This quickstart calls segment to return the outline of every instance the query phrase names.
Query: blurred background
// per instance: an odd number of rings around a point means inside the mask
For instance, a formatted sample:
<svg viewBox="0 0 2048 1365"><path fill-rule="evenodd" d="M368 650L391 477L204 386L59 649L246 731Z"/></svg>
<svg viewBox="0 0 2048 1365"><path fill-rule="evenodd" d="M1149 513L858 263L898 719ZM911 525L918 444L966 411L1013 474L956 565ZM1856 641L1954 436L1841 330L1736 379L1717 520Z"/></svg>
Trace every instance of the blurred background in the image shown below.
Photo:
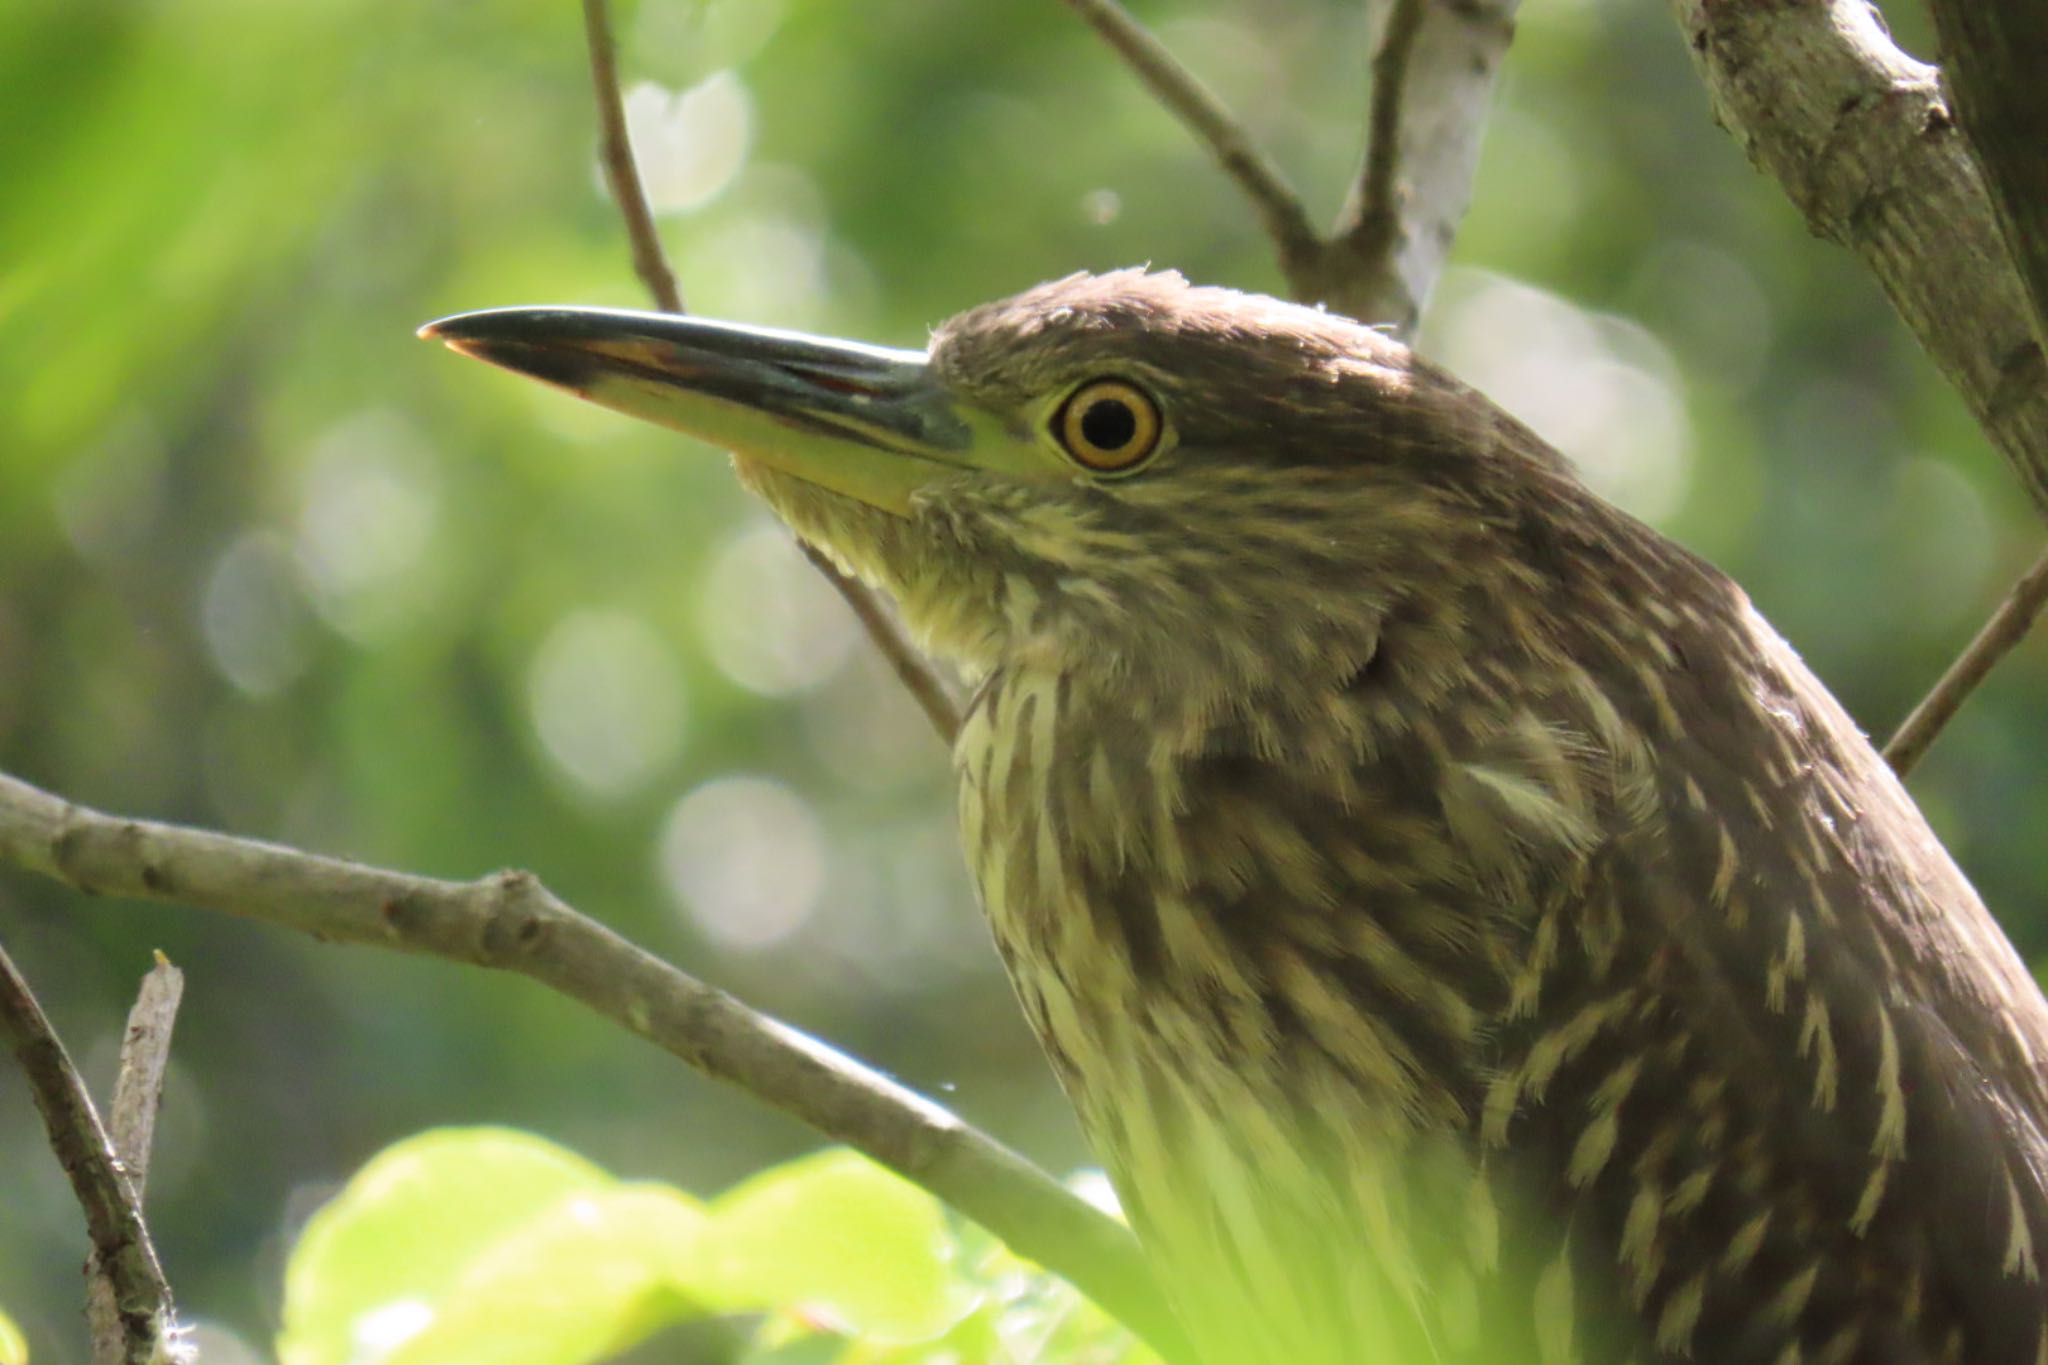
<svg viewBox="0 0 2048 1365"><path fill-rule="evenodd" d="M954 844L946 756L829 592L713 454L415 341L417 324L456 309L518 303L644 304L598 175L579 12L568 0L191 0L170 4L11 0L0 29L0 768L83 801L461 879L514 863L660 953L878 1064L1063 1172L1086 1156L987 947ZM2011 479L1849 256L1807 238L1794 212L1716 127L1663 7L1606 0L1533 0L1508 63L1470 217L1421 343L1570 453L1599 490L1729 568L1871 731L1890 730L2044 539ZM949 312L1072 270L1152 262L1206 281L1274 290L1279 276L1244 204L1185 135L1054 0L643 0L618 12L629 108L656 211L693 311L914 347ZM531 1127L621 1172L712 1190L815 1139L527 982L299 938L182 908L90 902L0 867L0 932L103 1094L132 986L160 947L189 973L149 1200L172 1281L220 1360L262 1359L275 1325L283 1251L311 1208L378 1147L433 1124L492 1122ZM1368 37L1357 0L1151 0L1135 8L1233 104L1326 216L1339 203L1362 143ZM1999 670L1915 776L1912 788L2031 962L2048 960L2048 645L2037 639ZM13 1067L0 1065L0 1303L24 1323L40 1361L79 1360L81 1222ZM1926 51L1917 13L1897 13L1901 41Z"/></svg>

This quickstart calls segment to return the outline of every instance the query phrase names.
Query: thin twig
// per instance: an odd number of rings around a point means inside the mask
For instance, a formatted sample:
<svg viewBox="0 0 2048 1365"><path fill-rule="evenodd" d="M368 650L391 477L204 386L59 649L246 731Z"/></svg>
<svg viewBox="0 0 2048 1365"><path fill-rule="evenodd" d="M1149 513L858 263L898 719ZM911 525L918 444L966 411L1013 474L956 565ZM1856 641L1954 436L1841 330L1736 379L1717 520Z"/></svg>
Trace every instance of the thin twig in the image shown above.
<svg viewBox="0 0 2048 1365"><path fill-rule="evenodd" d="M605 175L631 241L635 271L662 310L679 314L686 310L647 204L626 127L620 94L613 39L606 0L583 0L591 69L602 126ZM959 729L959 706L943 677L906 637L869 587L845 574L806 543L805 554L850 606L868 636L922 709L943 741L950 746Z"/></svg>
<svg viewBox="0 0 2048 1365"><path fill-rule="evenodd" d="M157 1112L167 1067L172 1032L183 989L183 974L159 952L152 967L142 980L135 1003L129 1012L108 1124L110 1144L138 1208L144 1203ZM88 1265L87 1322L93 1342L119 1344L121 1333L114 1283L95 1255ZM103 1345L97 1353L111 1359L119 1357Z"/></svg>
<svg viewBox="0 0 2048 1365"><path fill-rule="evenodd" d="M94 1358L102 1365L145 1365L165 1357L172 1328L172 1297L140 1210L138 1197L122 1169L79 1074L30 989L5 951L0 947L0 1024L29 1082L51 1143L84 1213L95 1265L110 1284L116 1327L110 1339L94 1341Z"/></svg>
<svg viewBox="0 0 2048 1365"><path fill-rule="evenodd" d="M109 1118L110 1139L139 1201L145 1194L156 1120L167 1069L171 1039L184 988L184 974L159 952L152 967L142 980L128 1017L119 1059L119 1068Z"/></svg>
<svg viewBox="0 0 2048 1365"><path fill-rule="evenodd" d="M1299 274L1312 270L1324 247L1297 192L1221 100L1115 0L1065 0L1117 53L1160 102L1202 142L1250 200L1278 252L1281 266L1292 287Z"/></svg>
<svg viewBox="0 0 2048 1365"><path fill-rule="evenodd" d="M1395 249L1402 224L1397 199L1402 160L1402 116L1407 77L1428 0L1394 0L1372 65L1373 77L1368 119L1367 150L1357 189L1356 225L1352 230L1360 247L1389 257Z"/></svg>
<svg viewBox="0 0 2048 1365"><path fill-rule="evenodd" d="M635 271L662 311L679 314L685 311L676 279L663 251L633 153L616 68L616 52L606 0L582 0L590 67L600 122L604 174L627 231Z"/></svg>
<svg viewBox="0 0 2048 1365"><path fill-rule="evenodd" d="M872 591L843 572L809 542L798 541L803 553L842 595L901 682L922 709L936 732L950 747L961 725L960 705L949 688L922 654L911 645Z"/></svg>
<svg viewBox="0 0 2048 1365"><path fill-rule="evenodd" d="M351 942L428 955L527 976L657 1045L709 1076L736 1086L830 1138L854 1147L938 1196L1025 1256L1063 1276L1170 1360L1193 1361L1130 1233L1014 1152L937 1105L822 1043L675 968L565 904L529 873L508 870L467 884L420 877L192 828L109 817L0 773L0 858L89 893L175 902L277 924L328 942Z"/></svg>
<svg viewBox="0 0 2048 1365"><path fill-rule="evenodd" d="M1985 677L2023 638L2048 605L2048 551L2012 586L1981 630L1899 728L1884 748L1884 756L1901 778L1905 777L1927 752L1931 744Z"/></svg>

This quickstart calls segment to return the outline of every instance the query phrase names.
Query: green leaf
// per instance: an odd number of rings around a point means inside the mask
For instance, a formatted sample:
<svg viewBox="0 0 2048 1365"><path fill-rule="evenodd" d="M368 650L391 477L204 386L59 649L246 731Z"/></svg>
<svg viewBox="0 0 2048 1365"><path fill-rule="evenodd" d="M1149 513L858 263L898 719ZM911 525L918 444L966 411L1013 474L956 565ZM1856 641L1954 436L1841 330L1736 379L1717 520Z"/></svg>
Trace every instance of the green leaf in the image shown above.
<svg viewBox="0 0 2048 1365"><path fill-rule="evenodd" d="M4 1311L0 1311L0 1365L27 1365L29 1357L26 1339L15 1322Z"/></svg>
<svg viewBox="0 0 2048 1365"><path fill-rule="evenodd" d="M781 1309L799 1314L812 1324L851 1336L897 1342L920 1341L941 1335L975 1306L976 1296L959 1274L957 1248L940 1206L930 1195L855 1153L834 1150L778 1166L733 1188L710 1204L699 1287L706 1301L730 1310Z"/></svg>
<svg viewBox="0 0 2048 1365"><path fill-rule="evenodd" d="M537 1137L502 1128L433 1130L394 1145L375 1157L310 1221L287 1266L284 1313L278 1348L282 1365L342 1365L381 1357L434 1320L441 1305L478 1261L528 1222L571 1197L598 1195L613 1186L613 1179L595 1165Z"/></svg>
<svg viewBox="0 0 2048 1365"><path fill-rule="evenodd" d="M779 1341L803 1356L806 1337L840 1361L923 1361L932 1351L954 1360L969 1337L993 1344L973 1314L1001 1298L966 1267L945 1215L934 1198L858 1155L834 1150L773 1168L732 1189L708 1207L666 1186L621 1183L586 1161L531 1135L496 1129L437 1130L398 1144L373 1159L309 1225L287 1268L285 1322L278 1349L285 1365L579 1365L622 1350L665 1324L708 1311L766 1312L762 1344ZM821 1331L852 1339L832 1346Z"/></svg>
<svg viewBox="0 0 2048 1365"><path fill-rule="evenodd" d="M700 1205L675 1190L653 1185L623 1185L602 1193L572 1195L533 1219L474 1263L443 1301L433 1323L389 1357L389 1365L539 1365L594 1360L619 1351L656 1328L696 1312L676 1287L692 1280L698 1237L705 1220Z"/></svg>

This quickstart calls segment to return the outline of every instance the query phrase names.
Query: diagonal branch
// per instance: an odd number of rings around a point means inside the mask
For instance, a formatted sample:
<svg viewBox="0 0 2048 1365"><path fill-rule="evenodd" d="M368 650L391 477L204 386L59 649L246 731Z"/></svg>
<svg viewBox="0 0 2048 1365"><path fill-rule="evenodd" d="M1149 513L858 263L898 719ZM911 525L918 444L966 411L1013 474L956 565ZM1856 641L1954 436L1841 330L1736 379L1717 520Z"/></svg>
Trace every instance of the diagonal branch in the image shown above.
<svg viewBox="0 0 2048 1365"><path fill-rule="evenodd" d="M1129 1233L1023 1158L945 1110L822 1043L687 975L562 902L529 873L508 870L468 884L414 876L187 827L110 817L0 774L0 860L40 873L83 892L181 903L268 922L318 938L421 954L527 976L663 1048L704 1074L739 1087L833 1140L847 1143L925 1188L1024 1255L1060 1274L1171 1360L1193 1361Z"/></svg>
<svg viewBox="0 0 2048 1365"><path fill-rule="evenodd" d="M798 541L803 554L841 594L904 687L921 708L935 731L950 747L962 724L960 704L934 668L907 642L877 596L857 580L838 569L822 552L807 542Z"/></svg>
<svg viewBox="0 0 2048 1365"><path fill-rule="evenodd" d="M1993 667L2021 642L2048 604L2048 552L2044 554L2012 587L1970 644L1954 662L1927 696L1916 706L1884 748L1884 756L1902 779L1912 770L1971 693L1984 681Z"/></svg>
<svg viewBox="0 0 2048 1365"><path fill-rule="evenodd" d="M1298 273L1313 269L1324 248L1295 189L1221 100L1116 0L1065 0L1112 48L1167 110L1183 123L1210 152L1251 203L1278 252L1281 268L1299 297L1304 291L1296 285Z"/></svg>
<svg viewBox="0 0 2048 1365"><path fill-rule="evenodd" d="M607 0L582 0L586 34L602 136L602 156L608 186L619 209L631 246L636 273L662 310L679 314L686 310L649 210L626 126ZM911 642L871 589L806 546L807 558L846 601L870 639L927 716L940 738L950 747L960 728L960 706L941 674Z"/></svg>
<svg viewBox="0 0 2048 1365"><path fill-rule="evenodd" d="M31 991L4 949L0 949L0 1024L28 1080L54 1149L83 1211L98 1273L104 1275L111 1295L116 1328L110 1338L94 1340L94 1356L99 1365L148 1365L171 1356L174 1331L171 1294L139 1207L139 1195L124 1172L80 1076Z"/></svg>
<svg viewBox="0 0 2048 1365"><path fill-rule="evenodd" d="M1805 5L1746 5L1704 0L1671 0L1718 117L1758 165L1777 179L1816 235L1848 247L1861 258L2044 516L2048 516L2048 366L2039 332L2040 282L2032 296L2015 269L1985 177L1949 111L1939 72L1896 48L1866 0L1825 0ZM2039 70L2020 55L1976 53L1966 58L1964 75L1977 81L1973 118L1997 155L1993 170L2000 197L2048 189L2048 144L2012 145L2014 131L2048 126L2038 98ZM1886 755L1900 774L1909 771L1967 695L2024 631L2040 607L2024 605L2038 587L2038 568L2027 576L1887 746ZM2037 265L2027 243L2048 252L2048 226L2038 216L2012 240L2030 269ZM2025 6L1984 3L2017 33L2031 24L2041 34L2048 22L2018 17ZM1971 23L1966 48L1996 30ZM1953 33L1960 7L1946 21Z"/></svg>
<svg viewBox="0 0 2048 1365"><path fill-rule="evenodd" d="M1805 4L1749 4L1704 0L1670 0L1721 123L1733 133L1755 163L1777 179L1816 235L1848 247L1866 264L1902 318L1952 384L2044 515L2048 515L2048 367L2034 335L2026 292L2007 255L1981 172L1949 114L1937 72L1896 48L1865 0L1821 0Z"/></svg>

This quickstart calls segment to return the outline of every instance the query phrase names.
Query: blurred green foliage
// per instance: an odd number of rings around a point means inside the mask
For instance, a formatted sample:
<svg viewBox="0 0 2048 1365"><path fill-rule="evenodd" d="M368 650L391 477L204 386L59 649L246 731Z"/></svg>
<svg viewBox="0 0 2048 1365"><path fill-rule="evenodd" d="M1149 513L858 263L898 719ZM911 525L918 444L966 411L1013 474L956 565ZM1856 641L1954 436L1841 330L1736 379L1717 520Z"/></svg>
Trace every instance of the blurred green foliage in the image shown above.
<svg viewBox="0 0 2048 1365"><path fill-rule="evenodd" d="M617 1181L578 1156L526 1133L481 1128L433 1130L381 1152L311 1220L287 1267L279 1354L283 1365L345 1365L368 1358L394 1365L575 1365L604 1359L666 1327L713 1316L749 1315L760 1325L731 1342L744 1359L839 1365L919 1365L999 1359L995 1341L1032 1343L1034 1358L1117 1365L1156 1365L1156 1358L1067 1288L968 1229L957 1235L934 1197L857 1155L834 1150L771 1167L707 1203L662 1184Z"/></svg>
<svg viewBox="0 0 2048 1365"><path fill-rule="evenodd" d="M483 1L13 0L0 21L0 767L83 800L456 877L516 862L650 947L877 1062L1063 1171L1086 1157L986 947L954 847L945 755L791 549L706 451L422 346L412 328L455 309L529 302L641 303L597 175L577 7ZM1601 488L1731 569L1869 728L1885 731L1926 687L2042 539L2013 483L1851 259L1815 241L1716 127L1661 7L1560 0L1524 12L1466 230L1422 342L1568 449ZM908 345L955 309L1067 271L1151 261L1206 281L1272 289L1277 271L1233 189L1060 4L952 0L644 0L619 15L634 116L666 238L696 311ZM166 1264L213 1361L261 1359L279 1324L285 1249L336 1184L396 1137L444 1124L508 1124L543 1133L626 1177L712 1190L815 1144L808 1134L523 982L309 941L172 907L94 904L0 869L0 932L102 1089L132 985L160 946L190 975L149 1197ZM1152 0L1137 7L1331 212L1355 164L1363 124L1366 29L1355 0ZM2037 641L2001 669L1915 776L1914 791L2031 960L2046 953L2048 652ZM42 1360L77 1359L83 1231L17 1076L0 1067L0 1291Z"/></svg>

